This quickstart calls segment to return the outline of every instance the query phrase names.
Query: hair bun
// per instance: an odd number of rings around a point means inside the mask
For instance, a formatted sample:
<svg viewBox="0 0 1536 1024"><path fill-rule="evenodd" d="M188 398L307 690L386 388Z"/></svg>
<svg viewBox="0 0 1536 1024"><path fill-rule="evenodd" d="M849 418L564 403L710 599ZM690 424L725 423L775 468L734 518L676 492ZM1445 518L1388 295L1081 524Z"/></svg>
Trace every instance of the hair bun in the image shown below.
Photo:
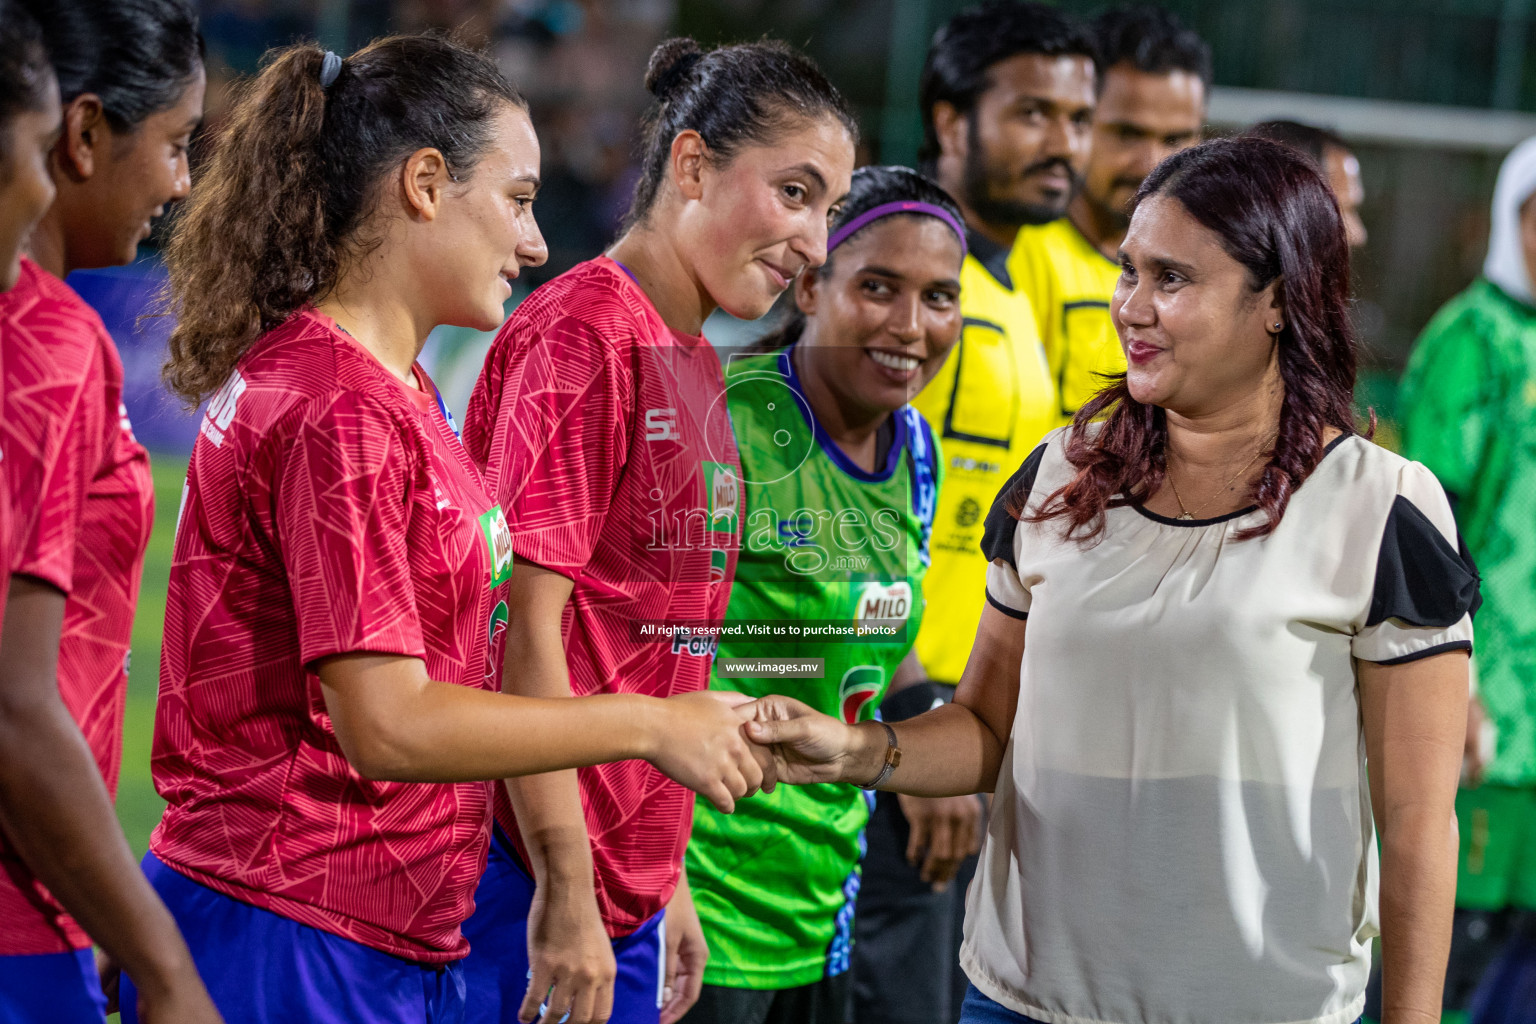
<svg viewBox="0 0 1536 1024"><path fill-rule="evenodd" d="M676 37L660 43L651 55L644 79L644 87L659 99L666 99L684 80L692 69L704 55L697 42L688 37Z"/></svg>

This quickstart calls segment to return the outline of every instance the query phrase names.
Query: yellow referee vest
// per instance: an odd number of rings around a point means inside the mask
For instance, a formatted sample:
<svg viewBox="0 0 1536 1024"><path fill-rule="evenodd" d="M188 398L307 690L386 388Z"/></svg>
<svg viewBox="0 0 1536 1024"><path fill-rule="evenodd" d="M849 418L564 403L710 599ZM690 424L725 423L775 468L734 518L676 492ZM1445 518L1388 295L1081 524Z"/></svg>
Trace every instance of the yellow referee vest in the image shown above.
<svg viewBox="0 0 1536 1024"><path fill-rule="evenodd" d="M1096 250L1066 216L1044 225L1023 227L1019 232L1006 264L1018 288L1027 294L1034 308L1040 337L1054 380L1059 401L1058 424L1066 421L1105 385L1099 374L1125 372L1126 362L1110 316L1109 304L1119 277L1119 267Z"/></svg>
<svg viewBox="0 0 1536 1024"><path fill-rule="evenodd" d="M1008 251L973 233L968 233L969 252L960 271L963 334L938 374L912 402L938 433L946 472L938 498L931 541L932 563L923 582L927 605L915 649L929 679L957 684L970 652L985 599L987 561L980 548L985 516L1001 487L1058 420L1055 386L1041 346L1034 313L1027 295L1015 286L1006 265Z"/></svg>

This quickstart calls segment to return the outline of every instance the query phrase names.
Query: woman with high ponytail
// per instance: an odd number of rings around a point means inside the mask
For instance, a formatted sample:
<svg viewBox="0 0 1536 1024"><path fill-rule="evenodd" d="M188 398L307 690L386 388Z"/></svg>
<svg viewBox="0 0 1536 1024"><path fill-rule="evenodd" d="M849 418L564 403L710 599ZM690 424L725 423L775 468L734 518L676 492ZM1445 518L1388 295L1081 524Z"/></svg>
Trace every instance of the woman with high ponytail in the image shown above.
<svg viewBox="0 0 1536 1024"><path fill-rule="evenodd" d="M654 100L642 129L640 177L622 235L608 251L541 287L516 310L495 341L469 406L465 442L511 522L520 569L511 583L506 684L519 694L556 698L595 693L688 694L705 689L727 599L741 524L740 467L724 408L722 368L701 327L716 308L747 319L762 316L800 273L825 261L829 215L848 190L857 130L844 99L810 61L783 44L761 43L703 50L690 39L673 39L656 48L644 81ZM707 950L681 867L694 798L641 763L508 781L509 799L499 796L492 853L467 932L475 949L468 961L471 1024L530 1022L547 1005L547 1021L651 1023L676 1021L697 998Z"/></svg>
<svg viewBox="0 0 1536 1024"><path fill-rule="evenodd" d="M514 550L506 519L465 452L441 396L416 360L434 324L495 329L519 269L543 262L545 246L533 217L540 151L524 102L487 57L433 35L384 38L345 58L308 44L277 50L237 99L166 250L175 326L166 378L189 403L211 397L189 465L171 569L152 770L167 805L144 868L182 927L216 1004L234 1021L419 1023L458 1019L464 998L462 931L489 842L491 779L646 757L663 772L727 806L763 779L738 730L742 716L721 701L616 695L585 701L540 701L497 693ZM687 735L687 749L665 747L661 736Z"/></svg>
<svg viewBox="0 0 1536 1024"><path fill-rule="evenodd" d="M140 985L136 1009L149 1021L218 1020L173 919L138 870L113 811L128 681L127 664L142 566L153 518L153 483L146 453L133 436L122 402L124 368L100 316L63 280L74 270L130 263L153 221L187 192L186 146L203 113L202 43L194 11L182 0L22 0L35 20L34 55L45 47L53 66L42 95L34 79L31 108L47 110L43 161L20 160L13 183L25 191L31 168L42 169L51 203L28 231L25 254L5 270L16 286L0 297L0 360L6 404L0 423L0 478L17 526L3 555L11 576L0 653L0 931L0 1020L101 1024L120 967ZM29 46L11 36L0 47L6 64L26 57ZM27 95L1 89L9 105ZM99 972L93 944L105 951Z"/></svg>

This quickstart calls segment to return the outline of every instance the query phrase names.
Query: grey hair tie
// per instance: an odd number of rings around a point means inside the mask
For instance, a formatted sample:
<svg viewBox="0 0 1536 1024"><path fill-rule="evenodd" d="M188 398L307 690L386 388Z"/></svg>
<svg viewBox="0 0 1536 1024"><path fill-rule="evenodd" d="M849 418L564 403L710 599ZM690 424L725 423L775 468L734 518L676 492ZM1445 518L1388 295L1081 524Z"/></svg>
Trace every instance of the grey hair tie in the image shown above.
<svg viewBox="0 0 1536 1024"><path fill-rule="evenodd" d="M342 58L332 51L327 51L324 56L320 76L320 83L323 89L328 89L336 80L342 68Z"/></svg>

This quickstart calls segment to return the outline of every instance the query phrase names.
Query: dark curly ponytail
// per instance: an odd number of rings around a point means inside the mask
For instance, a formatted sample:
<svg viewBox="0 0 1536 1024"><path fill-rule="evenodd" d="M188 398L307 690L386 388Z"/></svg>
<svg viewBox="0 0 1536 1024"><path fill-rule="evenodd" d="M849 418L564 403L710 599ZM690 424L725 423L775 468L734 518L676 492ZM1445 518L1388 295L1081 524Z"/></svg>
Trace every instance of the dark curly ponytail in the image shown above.
<svg viewBox="0 0 1536 1024"><path fill-rule="evenodd" d="M165 250L171 311L177 316L164 377L173 391L194 404L219 388L254 339L333 288L345 264L377 242L361 235L378 197L378 184L401 159L421 148L437 148L456 180L465 181L491 142L494 116L508 103L525 110L527 105L487 57L439 36L420 35L383 38L344 60L329 87L320 83L326 53L311 43L272 51L259 75L245 85L220 133Z"/></svg>

